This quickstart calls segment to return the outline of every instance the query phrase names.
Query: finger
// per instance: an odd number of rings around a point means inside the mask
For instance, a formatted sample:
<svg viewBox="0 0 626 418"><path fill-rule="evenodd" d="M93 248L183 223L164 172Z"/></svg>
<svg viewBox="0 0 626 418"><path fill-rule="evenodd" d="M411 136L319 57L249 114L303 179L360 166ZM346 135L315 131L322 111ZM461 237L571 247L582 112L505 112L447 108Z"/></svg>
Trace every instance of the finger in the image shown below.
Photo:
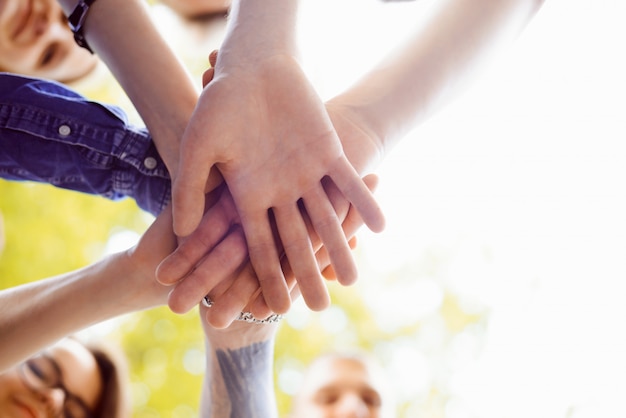
<svg viewBox="0 0 626 418"><path fill-rule="evenodd" d="M326 176L321 181L325 193L328 197L328 199L332 205L335 212L338 218L344 220L350 207L350 203L337 187L330 177Z"/></svg>
<svg viewBox="0 0 626 418"><path fill-rule="evenodd" d="M349 241L350 248L355 249L357 240L355 236L354 236L363 225L364 223L359 212L355 208L351 206L345 219L342 224L342 228L346 236L350 237Z"/></svg>
<svg viewBox="0 0 626 418"><path fill-rule="evenodd" d="M259 309L255 311L247 307L243 311L250 311L255 318L267 318L274 313L266 307L264 308L260 308L264 305L259 304ZM293 303L297 300L301 295L300 289L297 282L294 279L292 286L290 286L290 297ZM261 301L263 299L261 294L257 296L257 300Z"/></svg>
<svg viewBox="0 0 626 418"><path fill-rule="evenodd" d="M259 293L252 296L245 308L245 310L249 311L256 317L261 318L266 317L274 313L269 307L266 302L262 292L259 288ZM296 284L296 279L292 269L286 256L281 258L281 267L286 287L291 290ZM290 300L294 300L290 298Z"/></svg>
<svg viewBox="0 0 626 418"><path fill-rule="evenodd" d="M385 221L382 211L372 194L364 182L349 163L344 156L329 174L334 182L345 197L359 212L366 225L374 232L380 232L384 229Z"/></svg>
<svg viewBox="0 0 626 418"><path fill-rule="evenodd" d="M208 176L221 154L220 146L231 142L231 133L228 129L224 130L220 125L220 119L215 119L216 109L221 106L213 98L223 93L218 84L212 82L202 92L195 109L181 139L180 159L175 176L172 182L173 219L174 231L179 237L184 237L192 233L198 225L202 217L203 211L202 201L207 184L216 176ZM220 141L212 141L208 147L205 138L220 138Z"/></svg>
<svg viewBox="0 0 626 418"><path fill-rule="evenodd" d="M187 130L182 140L187 143L181 150L181 158L178 173L173 183L172 189L173 217L174 232L180 237L184 237L190 235L200 223L203 212L204 194L205 186L210 170L211 166L206 163L209 159L200 159L198 154L193 154L189 149L198 149L195 145L197 142L193 132L188 134Z"/></svg>
<svg viewBox="0 0 626 418"><path fill-rule="evenodd" d="M333 207L330 203L326 194L323 189L320 187L314 189L306 195L304 201L307 212L315 230L326 250L337 276L338 281L343 285L349 285L354 283L357 279L357 268L338 219ZM303 296L307 296L306 295L303 289Z"/></svg>
<svg viewBox="0 0 626 418"><path fill-rule="evenodd" d="M206 211L198 228L181 243L172 254L163 260L157 268L156 275L158 282L164 285L172 285L178 282L191 272L205 255L213 249L226 234L231 226L231 222L234 208L231 207L229 196L223 191L218 191L220 198L219 202Z"/></svg>
<svg viewBox="0 0 626 418"><path fill-rule="evenodd" d="M262 294L254 295L255 296L252 302L247 305L243 310L248 311L256 318L266 318L274 313L263 303L263 299ZM294 279L289 287L290 287L290 297L293 303L301 296L300 288L298 284Z"/></svg>
<svg viewBox="0 0 626 418"><path fill-rule="evenodd" d="M345 219L351 206L333 182L328 176L321 181L324 186L324 190L335 211L340 219ZM318 258L318 262L322 271L322 276L328 280L337 280L337 275L331 263L325 246L320 246L318 241L314 239L314 233L309 231ZM378 177L372 174L367 176L363 180L370 191L373 191L377 187ZM348 241L348 245L352 251L356 246L356 237L352 236ZM329 260L323 267L320 257L325 257L324 260ZM303 215L307 220L306 211Z"/></svg>
<svg viewBox="0 0 626 418"><path fill-rule="evenodd" d="M364 177L363 176L363 181L368 189L373 193L377 188L379 183L379 179L378 175L374 174L369 174Z"/></svg>
<svg viewBox="0 0 626 418"><path fill-rule="evenodd" d="M204 71L202 75L202 86L203 88L207 86L212 80L214 77L215 71L213 67L211 67Z"/></svg>
<svg viewBox="0 0 626 418"><path fill-rule="evenodd" d="M357 245L357 237L354 235L363 224L363 221L357 211L351 206L342 224L342 229L344 232L345 236L349 237L348 244L351 250L355 249ZM326 248L323 246L317 250L316 255L323 277L328 280L336 280L337 276L330 261ZM369 190L374 191L378 184L378 177L373 174L365 176L363 180ZM333 194L331 187L333 186L331 182L326 189L332 200Z"/></svg>
<svg viewBox="0 0 626 418"><path fill-rule="evenodd" d="M213 50L209 55L208 60L209 60L210 68L209 68L203 73L202 78L202 84L203 88L211 82L214 77L215 72L214 68L216 64L218 51L217 50Z"/></svg>
<svg viewBox="0 0 626 418"><path fill-rule="evenodd" d="M315 310L322 310L329 306L330 299L316 262L314 253L304 221L296 204L294 206L274 207L274 212L281 242L289 263L298 282L304 299L310 309Z"/></svg>
<svg viewBox="0 0 626 418"><path fill-rule="evenodd" d="M209 177L206 182L204 190L204 194L209 194L213 192L221 186L225 186L225 182L223 177L221 173L217 167L213 166L209 172ZM226 189L225 193L227 192L230 196L230 193L226 187L223 187ZM232 197L229 198L232 199Z"/></svg>
<svg viewBox="0 0 626 418"><path fill-rule="evenodd" d="M337 275L331 263L327 252L325 247L322 247L316 254L320 268L322 271L322 276L327 280L333 281L337 279ZM352 237L348 242L350 249L354 250L356 247L356 237Z"/></svg>
<svg viewBox="0 0 626 418"><path fill-rule="evenodd" d="M249 301L258 297L262 298L259 285L253 270L251 264L247 264L232 282L228 283L228 288L225 281L218 286L211 295L211 300L215 303L212 307L206 314L206 319L209 324L216 328L226 328L234 321L245 308Z"/></svg>
<svg viewBox="0 0 626 418"><path fill-rule="evenodd" d="M290 308L290 299L280 265L276 242L270 224L270 217L267 211L261 216L256 216L243 213L241 217L248 246L248 251L251 263L254 269L268 306L276 313L284 313Z"/></svg>
<svg viewBox="0 0 626 418"><path fill-rule="evenodd" d="M236 273L246 260L245 253L246 244L243 233L239 228L234 228L206 257L197 268L175 287L169 296L168 305L173 312L180 313L187 312L201 301L204 296L208 294L222 281Z"/></svg>
<svg viewBox="0 0 626 418"><path fill-rule="evenodd" d="M364 223L357 211L352 207L350 207L342 224L342 228L346 237L350 237L349 244L352 249L356 244L356 237L353 236ZM265 303L262 296L258 296L248 305L247 310L251 311L255 317L266 317L272 313ZM282 268L284 273L285 281L292 292L297 285L287 258L282 262ZM369 190L374 191L378 183L378 177L374 173L365 177L363 180ZM324 265L324 252L319 257L320 268L324 271L329 264L329 259ZM292 295L292 301L295 300ZM315 257L318 257L317 252Z"/></svg>
<svg viewBox="0 0 626 418"><path fill-rule="evenodd" d="M290 294L292 301L296 301L301 295L300 289L297 283L296 283L294 287L291 289Z"/></svg>
<svg viewBox="0 0 626 418"><path fill-rule="evenodd" d="M218 56L218 50L213 50L209 55L209 62L212 68L216 66L216 64Z"/></svg>
<svg viewBox="0 0 626 418"><path fill-rule="evenodd" d="M346 237L353 237L362 226L363 226L364 222L360 213L354 206L351 206L342 224L342 228ZM378 177L372 174L365 177L363 180L364 183L369 190L374 191L378 184Z"/></svg>

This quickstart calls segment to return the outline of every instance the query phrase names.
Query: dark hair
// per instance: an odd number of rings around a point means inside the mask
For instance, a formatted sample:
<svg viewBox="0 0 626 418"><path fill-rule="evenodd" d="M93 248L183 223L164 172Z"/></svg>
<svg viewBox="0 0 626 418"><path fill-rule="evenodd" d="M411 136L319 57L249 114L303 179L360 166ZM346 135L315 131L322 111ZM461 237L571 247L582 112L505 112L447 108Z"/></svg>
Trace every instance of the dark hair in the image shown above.
<svg viewBox="0 0 626 418"><path fill-rule="evenodd" d="M130 401L128 396L129 392L129 377L126 358L120 350L105 344L100 343L96 344L85 344L86 348L92 353L98 365L102 381L102 393L95 411L95 418L128 418L131 414Z"/></svg>

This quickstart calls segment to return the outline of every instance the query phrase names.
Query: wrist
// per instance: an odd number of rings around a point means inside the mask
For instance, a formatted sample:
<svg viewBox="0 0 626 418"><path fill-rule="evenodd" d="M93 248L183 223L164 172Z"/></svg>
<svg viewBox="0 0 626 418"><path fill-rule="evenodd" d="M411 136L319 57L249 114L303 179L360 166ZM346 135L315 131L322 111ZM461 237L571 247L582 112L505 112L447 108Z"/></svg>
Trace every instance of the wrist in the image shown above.
<svg viewBox="0 0 626 418"><path fill-rule="evenodd" d="M339 136L347 158L360 175L364 175L370 172L383 160L387 150L385 146L385 138L376 123L376 117L369 117L365 106L351 103L338 96L327 102L326 106L334 126Z"/></svg>
<svg viewBox="0 0 626 418"><path fill-rule="evenodd" d="M114 255L115 259L112 261L117 263L120 273L110 279L115 283L109 283L109 286L116 288L116 298L122 310L121 314L143 310L167 304L168 295L171 289L158 283L155 276L155 272L158 264L147 259L140 259L134 248Z"/></svg>
<svg viewBox="0 0 626 418"><path fill-rule="evenodd" d="M220 50L218 65L230 68L239 65L251 65L255 67L259 61L269 56L278 55L285 55L297 58L298 54L296 43L296 27L299 1L295 0L286 1L282 0L240 0L233 3L230 13L230 19L225 38Z"/></svg>
<svg viewBox="0 0 626 418"><path fill-rule="evenodd" d="M249 346L253 344L271 340L274 338L278 328L278 323L259 324L239 321L234 321L229 327L222 329L218 329L213 327L205 321L206 308L202 307L200 310L201 320L204 330L207 342L213 350L222 349L220 350L232 349L236 349Z"/></svg>

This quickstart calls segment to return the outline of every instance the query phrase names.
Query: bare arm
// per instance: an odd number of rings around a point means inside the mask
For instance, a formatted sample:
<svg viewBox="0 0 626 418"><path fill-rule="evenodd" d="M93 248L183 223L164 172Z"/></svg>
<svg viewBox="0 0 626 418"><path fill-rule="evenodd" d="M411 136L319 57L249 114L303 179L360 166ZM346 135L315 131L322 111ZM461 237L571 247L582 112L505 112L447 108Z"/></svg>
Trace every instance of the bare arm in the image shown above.
<svg viewBox="0 0 626 418"><path fill-rule="evenodd" d="M107 65L126 92L152 134L160 154L172 176L176 173L179 156L179 143L188 121L197 101L199 92L181 63L159 33L147 12L145 2L141 0L98 0L90 7L85 22L85 36L91 47ZM68 16L77 4L77 0L58 0Z"/></svg>
<svg viewBox="0 0 626 418"><path fill-rule="evenodd" d="M242 322L235 322L225 329L214 329L203 320L205 334L207 365L201 400L201 416L215 418L247 417L270 418L277 417L273 378L273 350L277 324L254 324ZM205 317L205 308L202 309L201 318Z"/></svg>
<svg viewBox="0 0 626 418"><path fill-rule="evenodd" d="M202 195L208 174L215 166L222 173L237 206L248 245L250 259L259 278L267 302L275 312L286 312L290 303L287 286L280 268L280 254L276 247L281 244L299 282L303 298L312 309L320 310L328 306L329 298L314 257L314 252L298 205L304 206L314 228L326 247L340 282L350 284L356 280L357 271L339 221L322 187L322 178L328 177L332 179L346 199L357 208L368 226L375 230L381 230L384 222L380 210L366 186L347 160L323 104L299 65L294 39L298 1L266 0L237 0L233 3L228 30L215 69L215 78L203 91L181 143L181 165L173 184L174 222L176 232L186 236L195 230L200 220L202 205ZM273 221L276 226L276 238L272 230Z"/></svg>
<svg viewBox="0 0 626 418"><path fill-rule="evenodd" d="M157 219L144 235L137 246L132 249L109 256L87 267L65 274L0 291L0 341L0 371L26 358L59 339L92 325L119 315L152 307L166 303L169 289L156 283L154 272L158 263L174 249L176 241L171 228L171 211L167 209Z"/></svg>
<svg viewBox="0 0 626 418"><path fill-rule="evenodd" d="M538 10L543 0L446 0L435 2L431 17L407 42L383 60L349 89L327 103L334 123L345 115L376 142L377 153L372 153L368 160L361 155L354 155L359 152L356 146L351 150L346 149L346 153L359 172L377 163L391 148L411 130L461 94L487 60L510 45Z"/></svg>
<svg viewBox="0 0 626 418"><path fill-rule="evenodd" d="M372 170L398 141L410 130L460 94L462 87L468 83L487 57L510 44L542 4L540 0L448 0L439 2L426 26L420 28L406 45L400 48L388 58L383 60L350 89L328 102L326 107L334 128L338 134L345 154L358 173L362 175ZM185 249L168 260L167 265L176 269L168 268L168 281L173 282L183 276L197 257ZM222 301L213 293L217 308L209 313L209 319L215 326L225 326L247 301L244 297L232 304L227 316L218 315ZM256 316L263 317L271 312L257 302L250 308ZM241 293L251 295L258 288L247 279L248 289ZM289 289L293 287L293 281L286 277ZM203 294L199 293L195 297L196 302ZM185 293L190 295L195 292L190 290ZM181 289L187 287L184 280ZM355 227L348 236L355 232Z"/></svg>
<svg viewBox="0 0 626 418"><path fill-rule="evenodd" d="M141 0L99 0L91 5L85 23L85 35L90 45L109 67L131 99L149 129L160 154L173 178L178 169L179 157L179 144L198 99L198 92L181 64L155 28ZM232 217L205 217L203 223L211 232L212 238L218 232L226 234ZM229 260L240 259L247 256L246 245L236 245L241 235L230 234L225 242L230 250ZM220 253L207 257L208 261L216 260L209 274L216 280L232 273L224 263L219 263ZM214 169L205 181L207 189L214 189L223 179ZM68 15L75 6L78 0L58 0ZM202 192L200 199L205 203L205 196Z"/></svg>

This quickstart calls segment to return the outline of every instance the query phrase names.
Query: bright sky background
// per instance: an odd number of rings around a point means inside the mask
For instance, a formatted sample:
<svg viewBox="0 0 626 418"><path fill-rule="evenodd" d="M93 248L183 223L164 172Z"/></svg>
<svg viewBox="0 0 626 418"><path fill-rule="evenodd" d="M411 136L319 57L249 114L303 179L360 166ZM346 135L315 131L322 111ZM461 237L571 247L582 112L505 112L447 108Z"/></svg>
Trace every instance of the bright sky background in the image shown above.
<svg viewBox="0 0 626 418"><path fill-rule="evenodd" d="M385 161L379 172L382 181L377 194L389 222L384 234L360 233L359 253L362 293L382 323L392 327L426 318L440 307L444 290L463 296L467 311L489 312L488 326L479 339L471 333L460 335L447 354L449 366L447 388L454 396L446 407L446 418L559 417L576 418L625 415L626 409L622 401L626 388L626 334L622 323L626 316L626 119L626 61L624 51L626 6L622 0L549 0L515 45L488 68L468 93L406 138ZM326 99L342 89L389 51L395 42L412 30L435 0L389 3L372 0L305 0L301 25L301 45L312 80ZM393 379L413 398L438 378L430 359L411 342L394 347ZM411 271L413 265L429 254L444 260L444 270L428 278L401 277L393 283L380 281L400 270ZM426 327L420 332L437 340L437 332ZM292 320L299 318L296 307Z"/></svg>
<svg viewBox="0 0 626 418"><path fill-rule="evenodd" d="M496 62L464 97L405 139L381 167L378 196L387 214L388 226L383 235L361 234L362 287L431 251L442 251L451 258L447 272L430 283L382 289L373 284L377 296L371 300L382 316L388 313L418 316L440 302L440 287L452 288L491 312L487 333L476 355L461 366L450 384L459 401L447 409L448 417L590 417L623 415L626 368L625 298L626 258L626 60L624 51L626 7L622 1L549 0L513 48ZM303 49L314 56L316 78L323 92L334 92L386 53L387 43L402 35L434 0L399 5L362 0L316 0L310 9L320 13L302 23L313 36L304 38ZM404 370L425 370L417 359ZM411 379L417 386L424 376L413 375Z"/></svg>

